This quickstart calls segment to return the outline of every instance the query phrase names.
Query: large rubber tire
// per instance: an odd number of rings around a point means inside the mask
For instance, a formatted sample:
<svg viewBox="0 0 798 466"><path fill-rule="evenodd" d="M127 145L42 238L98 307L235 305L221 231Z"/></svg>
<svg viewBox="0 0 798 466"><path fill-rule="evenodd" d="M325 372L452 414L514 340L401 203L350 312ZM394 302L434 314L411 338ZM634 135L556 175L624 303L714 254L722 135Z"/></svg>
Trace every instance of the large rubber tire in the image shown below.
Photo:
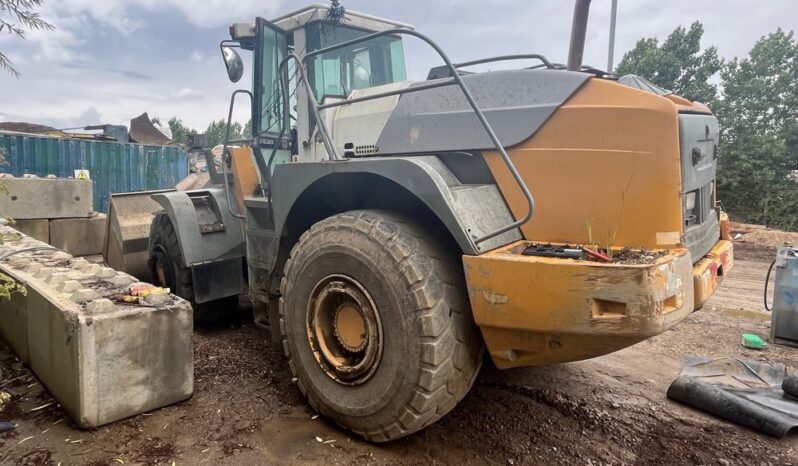
<svg viewBox="0 0 798 466"><path fill-rule="evenodd" d="M399 438L419 430L441 418L461 400L472 386L481 365L484 345L472 318L458 255L447 254L446 246L418 224L402 216L386 211L361 210L335 215L312 226L300 239L291 252L281 284L280 327L288 363L300 389L316 411L370 441L381 442ZM312 291L320 281L333 274L351 277L363 285L371 296L379 312L383 333L382 356L372 377L360 385L344 385L335 380L321 367L311 348L307 329L306 312Z"/></svg>
<svg viewBox="0 0 798 466"><path fill-rule="evenodd" d="M172 292L189 301L192 306L194 321L198 323L212 323L218 321L236 309L238 302L238 296L233 296L201 304L194 301L194 294L191 269L182 265L182 255L174 227L166 212L157 213L150 227L149 248L149 265L152 283L158 286L170 288ZM159 273L159 264L164 265Z"/></svg>

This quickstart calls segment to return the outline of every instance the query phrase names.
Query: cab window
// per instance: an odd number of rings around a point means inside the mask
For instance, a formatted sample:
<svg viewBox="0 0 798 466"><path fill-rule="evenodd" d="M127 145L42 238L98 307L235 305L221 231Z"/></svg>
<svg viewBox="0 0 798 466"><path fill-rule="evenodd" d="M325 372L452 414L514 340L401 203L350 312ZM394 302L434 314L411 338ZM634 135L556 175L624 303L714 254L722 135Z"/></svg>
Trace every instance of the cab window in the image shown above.
<svg viewBox="0 0 798 466"><path fill-rule="evenodd" d="M320 104L325 96L346 97L352 90L372 87L406 80L406 73L403 48L401 38L384 36L317 56L308 62L308 74L317 100ZM338 44L370 34L369 32L341 26L336 24L319 22L307 25L308 52Z"/></svg>

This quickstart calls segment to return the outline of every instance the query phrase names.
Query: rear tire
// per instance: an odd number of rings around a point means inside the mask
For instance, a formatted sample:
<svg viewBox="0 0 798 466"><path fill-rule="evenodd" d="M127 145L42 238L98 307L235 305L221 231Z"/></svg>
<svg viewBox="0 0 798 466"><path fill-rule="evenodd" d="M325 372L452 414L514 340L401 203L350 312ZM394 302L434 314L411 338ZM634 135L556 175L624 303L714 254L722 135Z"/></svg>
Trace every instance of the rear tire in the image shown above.
<svg viewBox="0 0 798 466"><path fill-rule="evenodd" d="M174 226L166 213L162 212L157 214L151 225L149 240L149 265L152 283L158 286L169 288L172 292L189 301L193 309L194 321L198 323L211 323L219 320L237 308L238 296L233 296L201 304L194 301L194 294L191 269L182 265L182 256Z"/></svg>
<svg viewBox="0 0 798 466"><path fill-rule="evenodd" d="M280 328L289 365L299 387L315 410L370 441L381 442L399 438L419 430L441 418L461 400L472 386L481 364L484 346L470 312L459 256L446 254L447 249L419 225L403 216L384 211L361 210L344 213L323 220L304 233L292 250L281 285ZM332 299L331 312L323 304Z"/></svg>

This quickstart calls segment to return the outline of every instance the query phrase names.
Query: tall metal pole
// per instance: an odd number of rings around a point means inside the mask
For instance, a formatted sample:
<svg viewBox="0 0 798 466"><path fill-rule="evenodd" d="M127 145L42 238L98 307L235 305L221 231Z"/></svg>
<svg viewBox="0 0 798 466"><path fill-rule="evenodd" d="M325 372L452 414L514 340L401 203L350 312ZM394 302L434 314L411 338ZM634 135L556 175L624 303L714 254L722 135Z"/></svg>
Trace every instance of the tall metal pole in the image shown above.
<svg viewBox="0 0 798 466"><path fill-rule="evenodd" d="M567 64L567 69L571 71L580 71L583 58L589 10L591 0L576 0L572 25L570 46Z"/></svg>
<svg viewBox="0 0 798 466"><path fill-rule="evenodd" d="M613 73L614 59L615 37L616 26L617 6L617 0L612 0L611 9L611 16L609 37L608 58L607 68L606 71L611 74Z"/></svg>

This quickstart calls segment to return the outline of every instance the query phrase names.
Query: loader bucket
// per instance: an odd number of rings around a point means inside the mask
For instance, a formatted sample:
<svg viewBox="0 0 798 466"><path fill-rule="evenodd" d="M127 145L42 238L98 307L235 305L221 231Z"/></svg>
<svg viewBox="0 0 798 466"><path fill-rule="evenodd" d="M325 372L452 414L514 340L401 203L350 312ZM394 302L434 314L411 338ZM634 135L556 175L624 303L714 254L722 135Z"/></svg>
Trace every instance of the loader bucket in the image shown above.
<svg viewBox="0 0 798 466"><path fill-rule="evenodd" d="M143 281L150 281L150 274L148 264L149 255L148 250L150 227L155 215L164 208L150 197L158 193L173 192L173 189L111 194L109 204L106 239L103 251L104 261L111 267L117 270L123 271Z"/></svg>

